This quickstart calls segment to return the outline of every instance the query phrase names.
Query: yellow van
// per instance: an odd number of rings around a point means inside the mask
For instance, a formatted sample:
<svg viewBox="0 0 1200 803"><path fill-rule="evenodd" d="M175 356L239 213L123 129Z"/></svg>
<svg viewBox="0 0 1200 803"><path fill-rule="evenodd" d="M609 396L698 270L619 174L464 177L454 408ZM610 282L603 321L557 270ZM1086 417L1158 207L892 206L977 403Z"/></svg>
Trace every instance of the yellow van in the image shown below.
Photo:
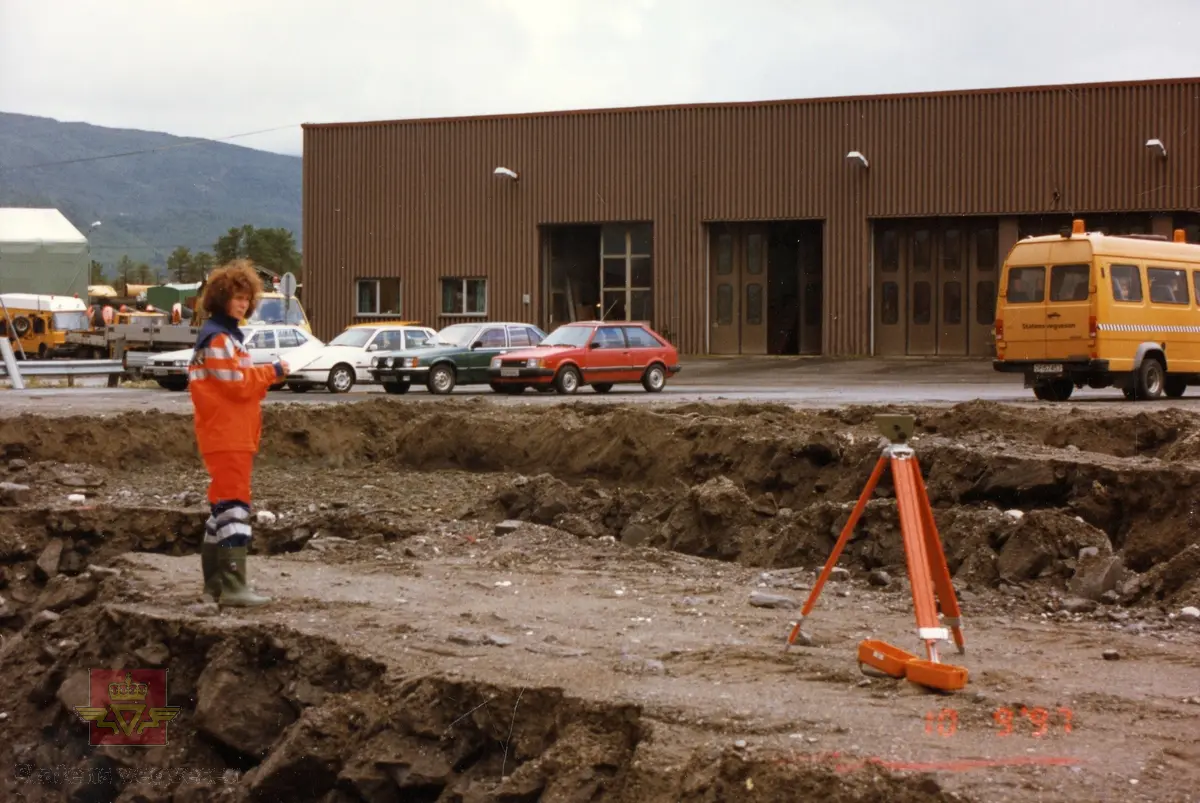
<svg viewBox="0 0 1200 803"><path fill-rule="evenodd" d="M1185 243L1183 230L1175 230L1173 242L1160 235L1107 235L1086 232L1083 220L1074 220L1071 234L1031 237L1016 242L1003 266L995 320L996 359L992 365L1000 372L1024 374L1025 384L1039 400L1066 401L1075 388L1119 387L1128 399L1151 399L1182 396L1188 385L1200 385L1200 245Z"/></svg>
<svg viewBox="0 0 1200 803"><path fill-rule="evenodd" d="M0 337L7 337L13 344L14 352L19 356L42 359L58 356L72 350L65 343L67 332L89 330L86 304L78 297L19 293L0 294L4 306L0 310Z"/></svg>

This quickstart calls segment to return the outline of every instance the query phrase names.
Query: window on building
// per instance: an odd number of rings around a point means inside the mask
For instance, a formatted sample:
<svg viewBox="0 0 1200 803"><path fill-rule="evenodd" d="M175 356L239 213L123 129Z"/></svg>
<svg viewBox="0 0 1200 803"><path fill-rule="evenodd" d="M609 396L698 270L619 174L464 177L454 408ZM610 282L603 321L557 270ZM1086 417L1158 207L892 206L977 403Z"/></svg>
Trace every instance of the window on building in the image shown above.
<svg viewBox="0 0 1200 803"><path fill-rule="evenodd" d="M948 281L943 284L942 302L943 324L952 326L962 324L962 284L957 281Z"/></svg>
<svg viewBox="0 0 1200 803"><path fill-rule="evenodd" d="M763 298L762 285L757 283L746 284L746 324L751 325L761 325L763 321Z"/></svg>
<svg viewBox="0 0 1200 803"><path fill-rule="evenodd" d="M976 322L980 325L992 325L995 319L996 299L996 284L992 281L981 281L976 284Z"/></svg>
<svg viewBox="0 0 1200 803"><path fill-rule="evenodd" d="M1148 267L1146 271L1152 303L1186 305L1190 304L1187 281L1186 271L1179 269L1173 269Z"/></svg>
<svg viewBox="0 0 1200 803"><path fill-rule="evenodd" d="M930 282L920 281L914 283L912 287L912 323L916 325L928 325L932 319L932 287Z"/></svg>
<svg viewBox="0 0 1200 803"><path fill-rule="evenodd" d="M369 315L388 316L399 316L401 312L401 280L396 278L357 279L357 314L361 316Z"/></svg>
<svg viewBox="0 0 1200 803"><path fill-rule="evenodd" d="M895 282L883 282L881 290L881 323L885 325L894 325L898 323L899 317L899 285Z"/></svg>
<svg viewBox="0 0 1200 803"><path fill-rule="evenodd" d="M1110 270L1113 299L1118 302L1135 303L1141 303L1143 299L1142 285L1138 268L1132 265L1111 265Z"/></svg>
<svg viewBox="0 0 1200 803"><path fill-rule="evenodd" d="M896 273L899 269L900 255L898 233L893 229L884 230L879 243L881 271L887 273Z"/></svg>
<svg viewBox="0 0 1200 803"><path fill-rule="evenodd" d="M442 277L441 282L442 298L441 309L442 315L485 315L487 311L487 280L482 278Z"/></svg>

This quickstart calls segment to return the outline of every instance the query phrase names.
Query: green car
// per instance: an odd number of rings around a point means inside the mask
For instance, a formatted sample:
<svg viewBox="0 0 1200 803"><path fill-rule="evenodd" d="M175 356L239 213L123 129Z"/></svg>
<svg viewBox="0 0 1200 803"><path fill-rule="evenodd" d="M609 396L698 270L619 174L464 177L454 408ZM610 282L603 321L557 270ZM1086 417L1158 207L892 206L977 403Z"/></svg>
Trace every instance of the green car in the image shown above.
<svg viewBox="0 0 1200 803"><path fill-rule="evenodd" d="M406 394L414 383L425 385L432 394L449 394L458 385L490 384L489 365L492 357L510 350L536 346L546 337L546 333L534 325L516 322L456 323L440 330L435 340L420 348L382 353L371 359L370 374L391 394ZM491 388L498 392L512 392L507 387L496 385Z"/></svg>

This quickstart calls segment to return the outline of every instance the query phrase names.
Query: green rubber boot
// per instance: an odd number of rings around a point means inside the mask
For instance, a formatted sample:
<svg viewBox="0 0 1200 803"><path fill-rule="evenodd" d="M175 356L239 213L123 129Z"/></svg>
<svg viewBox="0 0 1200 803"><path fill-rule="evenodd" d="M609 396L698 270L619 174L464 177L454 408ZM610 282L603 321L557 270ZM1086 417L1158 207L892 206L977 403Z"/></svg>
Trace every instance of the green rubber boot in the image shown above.
<svg viewBox="0 0 1200 803"><path fill-rule="evenodd" d="M270 602L272 598L257 594L246 583L246 569L247 547L218 547L218 557L221 585L220 605L228 607L258 607Z"/></svg>
<svg viewBox="0 0 1200 803"><path fill-rule="evenodd" d="M204 583L204 593L216 601L220 598L222 591L221 575L218 564L217 544L202 542L201 554Z"/></svg>

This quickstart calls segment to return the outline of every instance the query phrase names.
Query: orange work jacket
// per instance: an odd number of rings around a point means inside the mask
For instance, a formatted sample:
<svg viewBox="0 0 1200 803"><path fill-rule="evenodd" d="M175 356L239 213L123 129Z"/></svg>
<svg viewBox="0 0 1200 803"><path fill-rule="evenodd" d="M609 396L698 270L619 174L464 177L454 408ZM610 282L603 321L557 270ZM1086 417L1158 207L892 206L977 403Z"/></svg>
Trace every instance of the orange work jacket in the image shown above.
<svg viewBox="0 0 1200 803"><path fill-rule="evenodd" d="M282 366L277 362L271 365L254 366L250 354L242 343L243 336L236 322L226 316L209 320L201 329L189 368L189 392L194 406L194 424L199 450L202 454L223 451L258 451L261 435L261 404L270 386L283 378Z"/></svg>

